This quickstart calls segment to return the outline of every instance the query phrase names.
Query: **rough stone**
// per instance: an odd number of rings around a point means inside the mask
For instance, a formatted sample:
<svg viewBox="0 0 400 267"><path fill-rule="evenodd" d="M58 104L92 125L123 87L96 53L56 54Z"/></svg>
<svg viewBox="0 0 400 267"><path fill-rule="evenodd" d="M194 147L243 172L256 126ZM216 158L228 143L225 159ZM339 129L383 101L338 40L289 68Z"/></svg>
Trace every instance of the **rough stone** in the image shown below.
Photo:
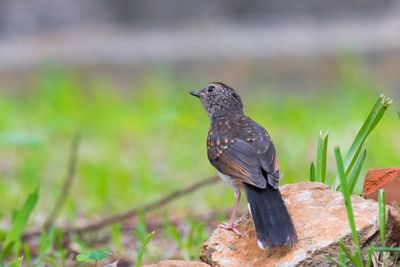
<svg viewBox="0 0 400 267"><path fill-rule="evenodd" d="M364 197L368 199L373 199L378 200L378 193L379 189L384 188L386 195L386 203L390 204L394 202L400 203L400 167L395 168L373 169L368 171L364 181Z"/></svg>
<svg viewBox="0 0 400 267"><path fill-rule="evenodd" d="M143 265L143 267L211 267L207 264L202 262L194 261L190 261L172 260L165 260L167 261L162 261L158 263L154 264L147 265Z"/></svg>
<svg viewBox="0 0 400 267"><path fill-rule="evenodd" d="M259 248L256 242L256 236L250 215L246 214L237 220L237 226L244 236L240 238L231 232L217 228L203 246L200 256L201 260L213 266L227 266L231 267L240 266L331 266L325 256L337 256L338 242L341 238L348 245L351 241L351 233L348 224L346 211L341 193L332 190L324 184L308 182L282 186L281 191L298 233L299 242L290 250L275 249L271 251L264 251ZM366 245L370 239L376 238L378 230L378 204L373 200L366 200L357 196L353 196L352 201L355 218L361 244Z"/></svg>
<svg viewBox="0 0 400 267"><path fill-rule="evenodd" d="M388 226L388 231L386 234L386 243L385 245L390 247L392 246L396 247L400 247L400 208L398 207L390 206L389 204L388 209L388 219L390 226L389 228Z"/></svg>

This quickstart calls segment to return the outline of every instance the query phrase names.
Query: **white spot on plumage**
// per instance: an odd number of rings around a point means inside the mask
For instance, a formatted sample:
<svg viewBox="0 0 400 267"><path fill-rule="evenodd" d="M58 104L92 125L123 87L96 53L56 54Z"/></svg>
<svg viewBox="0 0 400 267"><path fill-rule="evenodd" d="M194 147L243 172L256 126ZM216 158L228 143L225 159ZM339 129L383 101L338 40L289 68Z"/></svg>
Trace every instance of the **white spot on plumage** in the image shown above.
<svg viewBox="0 0 400 267"><path fill-rule="evenodd" d="M248 205L248 210L252 218L252 216L250 204L249 202Z"/></svg>
<svg viewBox="0 0 400 267"><path fill-rule="evenodd" d="M260 240L257 239L257 243L260 248L264 250L265 250L265 248Z"/></svg>

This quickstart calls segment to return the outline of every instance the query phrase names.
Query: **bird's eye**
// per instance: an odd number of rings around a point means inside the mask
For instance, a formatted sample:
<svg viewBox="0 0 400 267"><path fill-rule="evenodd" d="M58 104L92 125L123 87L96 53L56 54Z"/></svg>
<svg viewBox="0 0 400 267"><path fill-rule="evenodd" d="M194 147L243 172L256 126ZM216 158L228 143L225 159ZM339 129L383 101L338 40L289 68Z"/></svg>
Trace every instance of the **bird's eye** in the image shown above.
<svg viewBox="0 0 400 267"><path fill-rule="evenodd" d="M238 94L234 93L231 95L236 99L238 99L239 98Z"/></svg>
<svg viewBox="0 0 400 267"><path fill-rule="evenodd" d="M213 92L215 88L215 86L211 85L207 88L207 92Z"/></svg>

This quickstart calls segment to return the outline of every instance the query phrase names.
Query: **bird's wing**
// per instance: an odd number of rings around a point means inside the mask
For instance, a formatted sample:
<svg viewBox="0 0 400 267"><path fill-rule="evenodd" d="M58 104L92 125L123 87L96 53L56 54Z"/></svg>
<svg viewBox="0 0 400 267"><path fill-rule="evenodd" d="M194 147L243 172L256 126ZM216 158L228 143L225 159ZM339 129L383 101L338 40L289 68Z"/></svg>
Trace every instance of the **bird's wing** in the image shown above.
<svg viewBox="0 0 400 267"><path fill-rule="evenodd" d="M260 164L262 168L262 175L266 178L268 182L273 188L277 188L279 184L280 175L279 164L276 155L276 150L274 145L269 135L265 129L253 120L249 118L247 126L248 130L244 133L247 133L246 140L249 140L250 145L254 148L257 153L257 157Z"/></svg>
<svg viewBox="0 0 400 267"><path fill-rule="evenodd" d="M264 153L258 154L258 158L263 170L263 175L267 178L268 182L273 188L277 188L279 184L279 180L281 175L279 167L279 163L276 157L276 151L274 145L268 136L268 140L267 142L269 143Z"/></svg>
<svg viewBox="0 0 400 267"><path fill-rule="evenodd" d="M215 167L221 172L232 177L239 178L242 182L253 185L260 188L266 188L266 180L263 175L261 166L258 158L259 156L254 148L250 144L243 140L238 138L236 138L227 143L215 145L208 149L208 156L211 163Z"/></svg>

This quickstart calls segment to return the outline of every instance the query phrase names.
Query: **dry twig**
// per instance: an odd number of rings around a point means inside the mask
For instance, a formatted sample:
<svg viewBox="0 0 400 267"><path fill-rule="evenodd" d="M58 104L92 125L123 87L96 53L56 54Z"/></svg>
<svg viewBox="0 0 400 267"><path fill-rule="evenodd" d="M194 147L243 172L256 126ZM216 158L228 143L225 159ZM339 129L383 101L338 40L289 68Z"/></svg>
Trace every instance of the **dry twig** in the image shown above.
<svg viewBox="0 0 400 267"><path fill-rule="evenodd" d="M198 182L191 185L181 190L178 190L156 201L147 204L140 207L134 208L123 213L102 219L94 223L89 224L81 227L76 227L61 229L64 235L79 234L96 231L116 223L126 220L135 216L140 212L143 211L147 213L155 210L160 208L181 197L189 194L207 185L215 183L220 180L218 177L211 177ZM40 235L41 231L37 231L24 234L23 239L29 239L36 236Z"/></svg>
<svg viewBox="0 0 400 267"><path fill-rule="evenodd" d="M68 164L67 167L67 174L63 185L62 190L51 212L46 220L44 225L44 229L49 229L52 227L64 205L68 195L70 191L71 186L75 176L78 153L79 146L81 137L79 133L76 133L72 139Z"/></svg>

